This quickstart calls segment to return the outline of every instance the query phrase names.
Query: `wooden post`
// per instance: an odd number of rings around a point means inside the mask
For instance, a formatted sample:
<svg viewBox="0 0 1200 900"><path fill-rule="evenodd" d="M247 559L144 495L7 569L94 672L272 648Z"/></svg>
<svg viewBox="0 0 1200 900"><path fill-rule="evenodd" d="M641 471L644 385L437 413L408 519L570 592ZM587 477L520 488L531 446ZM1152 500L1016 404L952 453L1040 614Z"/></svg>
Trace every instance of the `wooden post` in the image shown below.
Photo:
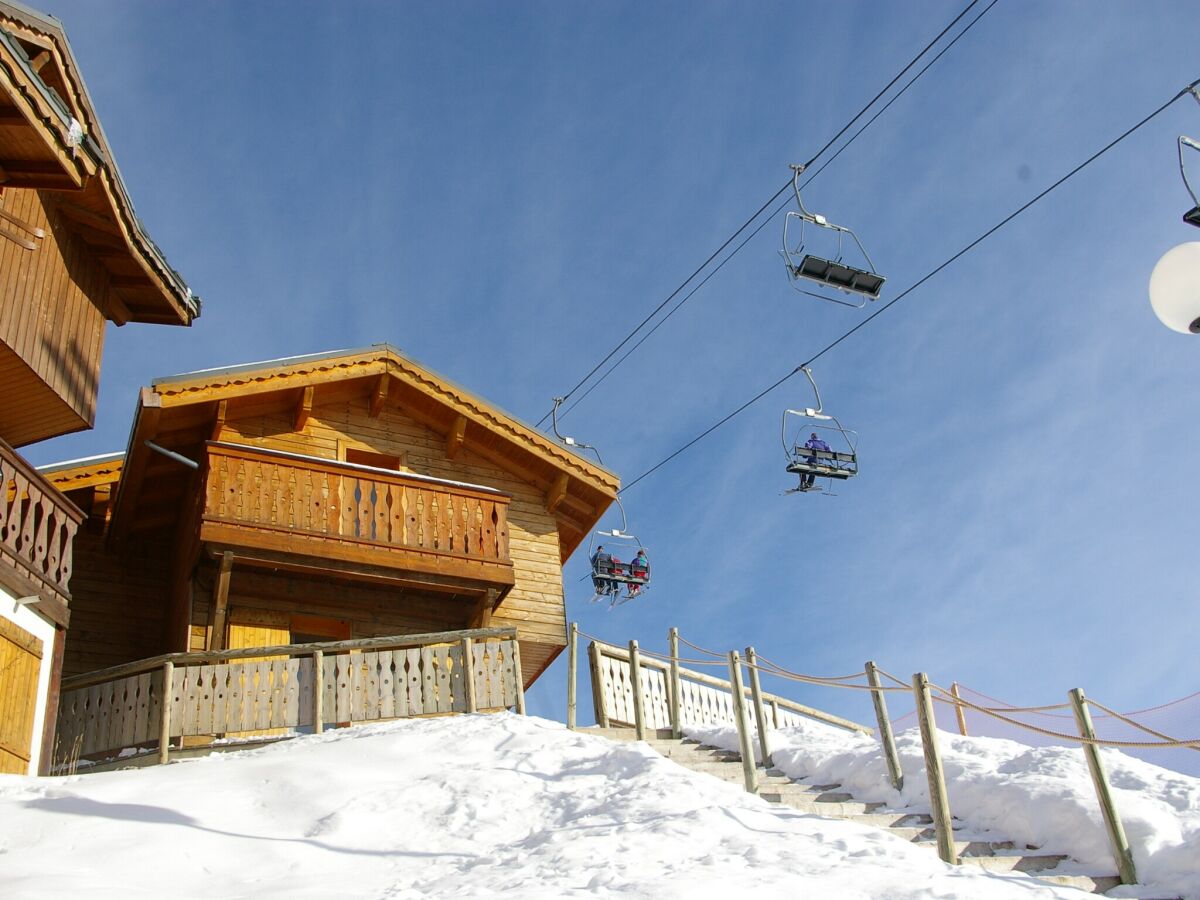
<svg viewBox="0 0 1200 900"><path fill-rule="evenodd" d="M740 659L737 651L730 651L728 659L731 692L732 692L735 720L738 730L740 751L743 766L745 790L750 793L757 793L758 783L753 746L743 690Z"/></svg>
<svg viewBox="0 0 1200 900"><path fill-rule="evenodd" d="M928 678L925 673L917 673L912 676L913 691L915 696L928 779L931 810L936 832L939 857L945 862L952 865L959 864L954 841L951 816L938 744L936 726Z"/></svg>
<svg viewBox="0 0 1200 900"><path fill-rule="evenodd" d="M745 651L749 674L751 692L755 715L760 750L764 769L770 769L772 764L769 737L769 729L762 694L756 654L753 647L747 647Z"/></svg>
<svg viewBox="0 0 1200 900"><path fill-rule="evenodd" d="M578 624L573 622L569 626L568 643L568 673L567 696L567 727L571 730L576 730L577 708L577 669L578 647Z"/></svg>
<svg viewBox="0 0 1200 900"><path fill-rule="evenodd" d="M519 642L516 638L512 638L513 656L514 677L516 692L516 712L520 715L526 715L526 710L523 679L523 674L520 655Z"/></svg>
<svg viewBox="0 0 1200 900"><path fill-rule="evenodd" d="M673 739L682 739L682 710L681 687L679 655L679 637L678 628L672 627L669 632L668 640L669 652L671 657L669 679L670 677L670 726Z"/></svg>
<svg viewBox="0 0 1200 900"><path fill-rule="evenodd" d="M233 552L225 551L222 555L213 593L213 625L208 649L217 651L225 649L225 633L228 595L234 556Z"/></svg>
<svg viewBox="0 0 1200 900"><path fill-rule="evenodd" d="M962 736L968 736L967 726L965 716L965 708L960 704L955 704L955 710L959 731ZM961 700L959 689L957 682L952 682L950 691L955 700Z"/></svg>
<svg viewBox="0 0 1200 900"><path fill-rule="evenodd" d="M465 637L461 640L460 651L463 666L464 692L467 713L476 713L478 708L477 704L476 685L474 679L473 650L473 638Z"/></svg>
<svg viewBox="0 0 1200 900"><path fill-rule="evenodd" d="M640 653L637 640L630 640L629 645L629 668L634 704L634 712L636 739L640 741L646 740L646 733L643 694L641 680Z"/></svg>
<svg viewBox="0 0 1200 900"><path fill-rule="evenodd" d="M897 791L903 790L903 777L884 695L875 663L869 660L864 666L870 687L877 720L878 732L885 754L891 782Z"/></svg>
<svg viewBox="0 0 1200 900"><path fill-rule="evenodd" d="M171 726L171 712L173 697L173 675L174 663L169 660L163 663L162 674L162 693L160 701L159 764L166 764L169 759L170 736Z"/></svg>
<svg viewBox="0 0 1200 900"><path fill-rule="evenodd" d="M1105 768L1097 744L1085 743L1083 748L1106 827L1114 858L1117 864L1122 884L1137 884L1137 875L1131 850L1113 799ZM1090 715L1082 689L1076 688L1068 693L1081 735L1090 740L1095 740L1095 735Z"/></svg>
<svg viewBox="0 0 1200 900"><path fill-rule="evenodd" d="M313 694L312 701L314 734L323 733L323 652L317 649L313 654Z"/></svg>
<svg viewBox="0 0 1200 900"><path fill-rule="evenodd" d="M780 727L779 704L777 699L771 699L772 719L772 727L777 729Z"/></svg>
<svg viewBox="0 0 1200 900"><path fill-rule="evenodd" d="M608 713L601 661L601 652L598 644L593 641L589 646L589 665L596 725L601 728L610 728L610 721Z"/></svg>

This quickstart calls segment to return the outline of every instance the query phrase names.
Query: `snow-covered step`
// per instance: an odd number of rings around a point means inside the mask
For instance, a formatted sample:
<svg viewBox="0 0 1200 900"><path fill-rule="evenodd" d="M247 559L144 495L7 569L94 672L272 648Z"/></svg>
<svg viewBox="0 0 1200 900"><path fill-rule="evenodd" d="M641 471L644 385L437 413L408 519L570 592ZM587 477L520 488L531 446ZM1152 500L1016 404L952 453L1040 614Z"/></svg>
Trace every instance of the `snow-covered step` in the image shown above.
<svg viewBox="0 0 1200 900"><path fill-rule="evenodd" d="M1037 875L1038 880L1061 886L1072 887L1085 891L1095 893L1104 893L1120 885L1120 879L1117 875L1107 876L1099 876L1056 874L1049 872L1042 872Z"/></svg>
<svg viewBox="0 0 1200 900"><path fill-rule="evenodd" d="M926 814L897 811L895 812L883 812L850 816L850 819L861 824L890 829L897 827L907 827L911 826L928 827L932 826L932 817Z"/></svg>
<svg viewBox="0 0 1200 900"><path fill-rule="evenodd" d="M1066 855L1048 854L1000 854L989 856L963 856L962 862L980 866L988 871L1001 872L1039 873L1056 867L1068 859Z"/></svg>
<svg viewBox="0 0 1200 900"><path fill-rule="evenodd" d="M811 794L770 791L760 791L760 796L767 801L779 803L793 809L813 814L834 817L843 818L875 812L885 805L881 803L864 803L856 801L842 802L825 802L814 799Z"/></svg>

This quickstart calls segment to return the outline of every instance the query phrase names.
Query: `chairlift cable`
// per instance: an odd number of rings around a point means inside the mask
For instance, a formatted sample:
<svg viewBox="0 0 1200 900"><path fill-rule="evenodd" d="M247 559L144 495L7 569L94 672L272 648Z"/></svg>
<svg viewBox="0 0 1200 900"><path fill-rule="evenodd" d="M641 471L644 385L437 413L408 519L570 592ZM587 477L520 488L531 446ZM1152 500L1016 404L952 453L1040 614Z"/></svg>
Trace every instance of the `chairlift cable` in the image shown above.
<svg viewBox="0 0 1200 900"><path fill-rule="evenodd" d="M649 314L573 387L561 397L564 402L568 400L610 360L715 259L747 229L767 209L781 196L792 188L794 182L790 179L777 191ZM941 31L883 88L851 119L805 164L805 168L812 165L832 146L865 114L981 0L972 1ZM551 415L548 411L535 425L540 428Z"/></svg>
<svg viewBox="0 0 1200 900"><path fill-rule="evenodd" d="M899 302L1073 177L1143 127L1200 84L1199 79L1180 91L1167 101L1011 213L948 258L896 296L799 365L692 439L621 488L618 493L623 493L655 472L831 351L883 313Z"/></svg>

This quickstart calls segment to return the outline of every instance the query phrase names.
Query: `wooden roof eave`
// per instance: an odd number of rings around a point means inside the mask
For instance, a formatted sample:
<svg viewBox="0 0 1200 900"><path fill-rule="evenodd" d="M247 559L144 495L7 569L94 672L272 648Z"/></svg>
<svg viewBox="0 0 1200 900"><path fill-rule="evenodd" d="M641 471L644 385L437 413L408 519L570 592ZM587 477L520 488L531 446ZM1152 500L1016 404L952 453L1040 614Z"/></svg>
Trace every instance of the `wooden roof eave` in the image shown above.
<svg viewBox="0 0 1200 900"><path fill-rule="evenodd" d="M127 320L119 315L111 317L119 325L129 320L149 323L189 325L200 315L200 302L146 232L136 214L83 80L80 75L66 34L59 22L28 9L0 0L0 32L7 31L46 48L70 90L72 107L58 137L71 159L79 161L92 160L92 166L73 184L76 189L86 186L87 176L98 174L109 213L129 253L129 259L145 274L145 288L152 289L161 301L153 312L137 313L136 309L146 303L133 303L134 312ZM72 111L81 122L86 137L77 148L70 148L67 141L70 128L69 116ZM62 112L44 90L39 90L47 110ZM35 72L30 71L37 84L45 86Z"/></svg>

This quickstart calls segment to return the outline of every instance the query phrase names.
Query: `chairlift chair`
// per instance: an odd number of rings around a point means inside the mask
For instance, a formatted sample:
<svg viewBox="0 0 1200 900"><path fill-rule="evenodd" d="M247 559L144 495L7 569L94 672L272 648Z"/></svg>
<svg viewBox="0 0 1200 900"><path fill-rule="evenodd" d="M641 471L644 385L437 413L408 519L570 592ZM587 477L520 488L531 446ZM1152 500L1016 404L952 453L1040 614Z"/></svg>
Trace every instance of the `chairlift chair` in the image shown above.
<svg viewBox="0 0 1200 900"><path fill-rule="evenodd" d="M828 221L824 216L810 212L804 205L800 192L799 178L805 167L793 165L793 188L800 211L789 211L785 216L782 251L790 281L794 289L803 294L854 308L862 308L868 300L876 300L886 279L878 274L863 245L853 230ZM831 260L806 251L805 227L806 223L837 234L837 253ZM843 258L844 235L850 236L868 268L864 269L847 263ZM805 289L801 278L834 289L857 299L849 300ZM794 245L789 238L789 228L797 238Z"/></svg>
<svg viewBox="0 0 1200 900"><path fill-rule="evenodd" d="M810 370L805 366L802 370L808 378L816 396L817 404L816 408L786 409L782 416L781 438L787 462L786 471L799 476L799 485L786 493L818 491L831 496L833 480L845 481L858 473L857 433L843 427L837 418L823 412L820 395ZM829 450L804 447L805 434L815 434L828 445ZM817 479L825 479L825 486L818 487Z"/></svg>
<svg viewBox="0 0 1200 900"><path fill-rule="evenodd" d="M596 591L591 601L597 602L606 597L610 597L610 607L621 605L638 596L647 589L650 579L650 565L638 566L634 561L639 552L645 553L645 546L637 536L628 532L623 508L618 499L617 504L622 516L622 528L593 532L589 544L588 557L592 567L591 576ZM606 549L607 559L597 558L598 549L614 543L619 549L617 555ZM627 592L621 596L622 585Z"/></svg>
<svg viewBox="0 0 1200 900"><path fill-rule="evenodd" d="M1186 136L1178 136L1178 151L1180 172L1187 190L1193 202L1193 207L1183 214L1183 222L1200 228L1200 200L1189 179L1184 160L1184 151L1185 147L1200 151L1200 142ZM1196 95L1199 102L1200 95Z"/></svg>

